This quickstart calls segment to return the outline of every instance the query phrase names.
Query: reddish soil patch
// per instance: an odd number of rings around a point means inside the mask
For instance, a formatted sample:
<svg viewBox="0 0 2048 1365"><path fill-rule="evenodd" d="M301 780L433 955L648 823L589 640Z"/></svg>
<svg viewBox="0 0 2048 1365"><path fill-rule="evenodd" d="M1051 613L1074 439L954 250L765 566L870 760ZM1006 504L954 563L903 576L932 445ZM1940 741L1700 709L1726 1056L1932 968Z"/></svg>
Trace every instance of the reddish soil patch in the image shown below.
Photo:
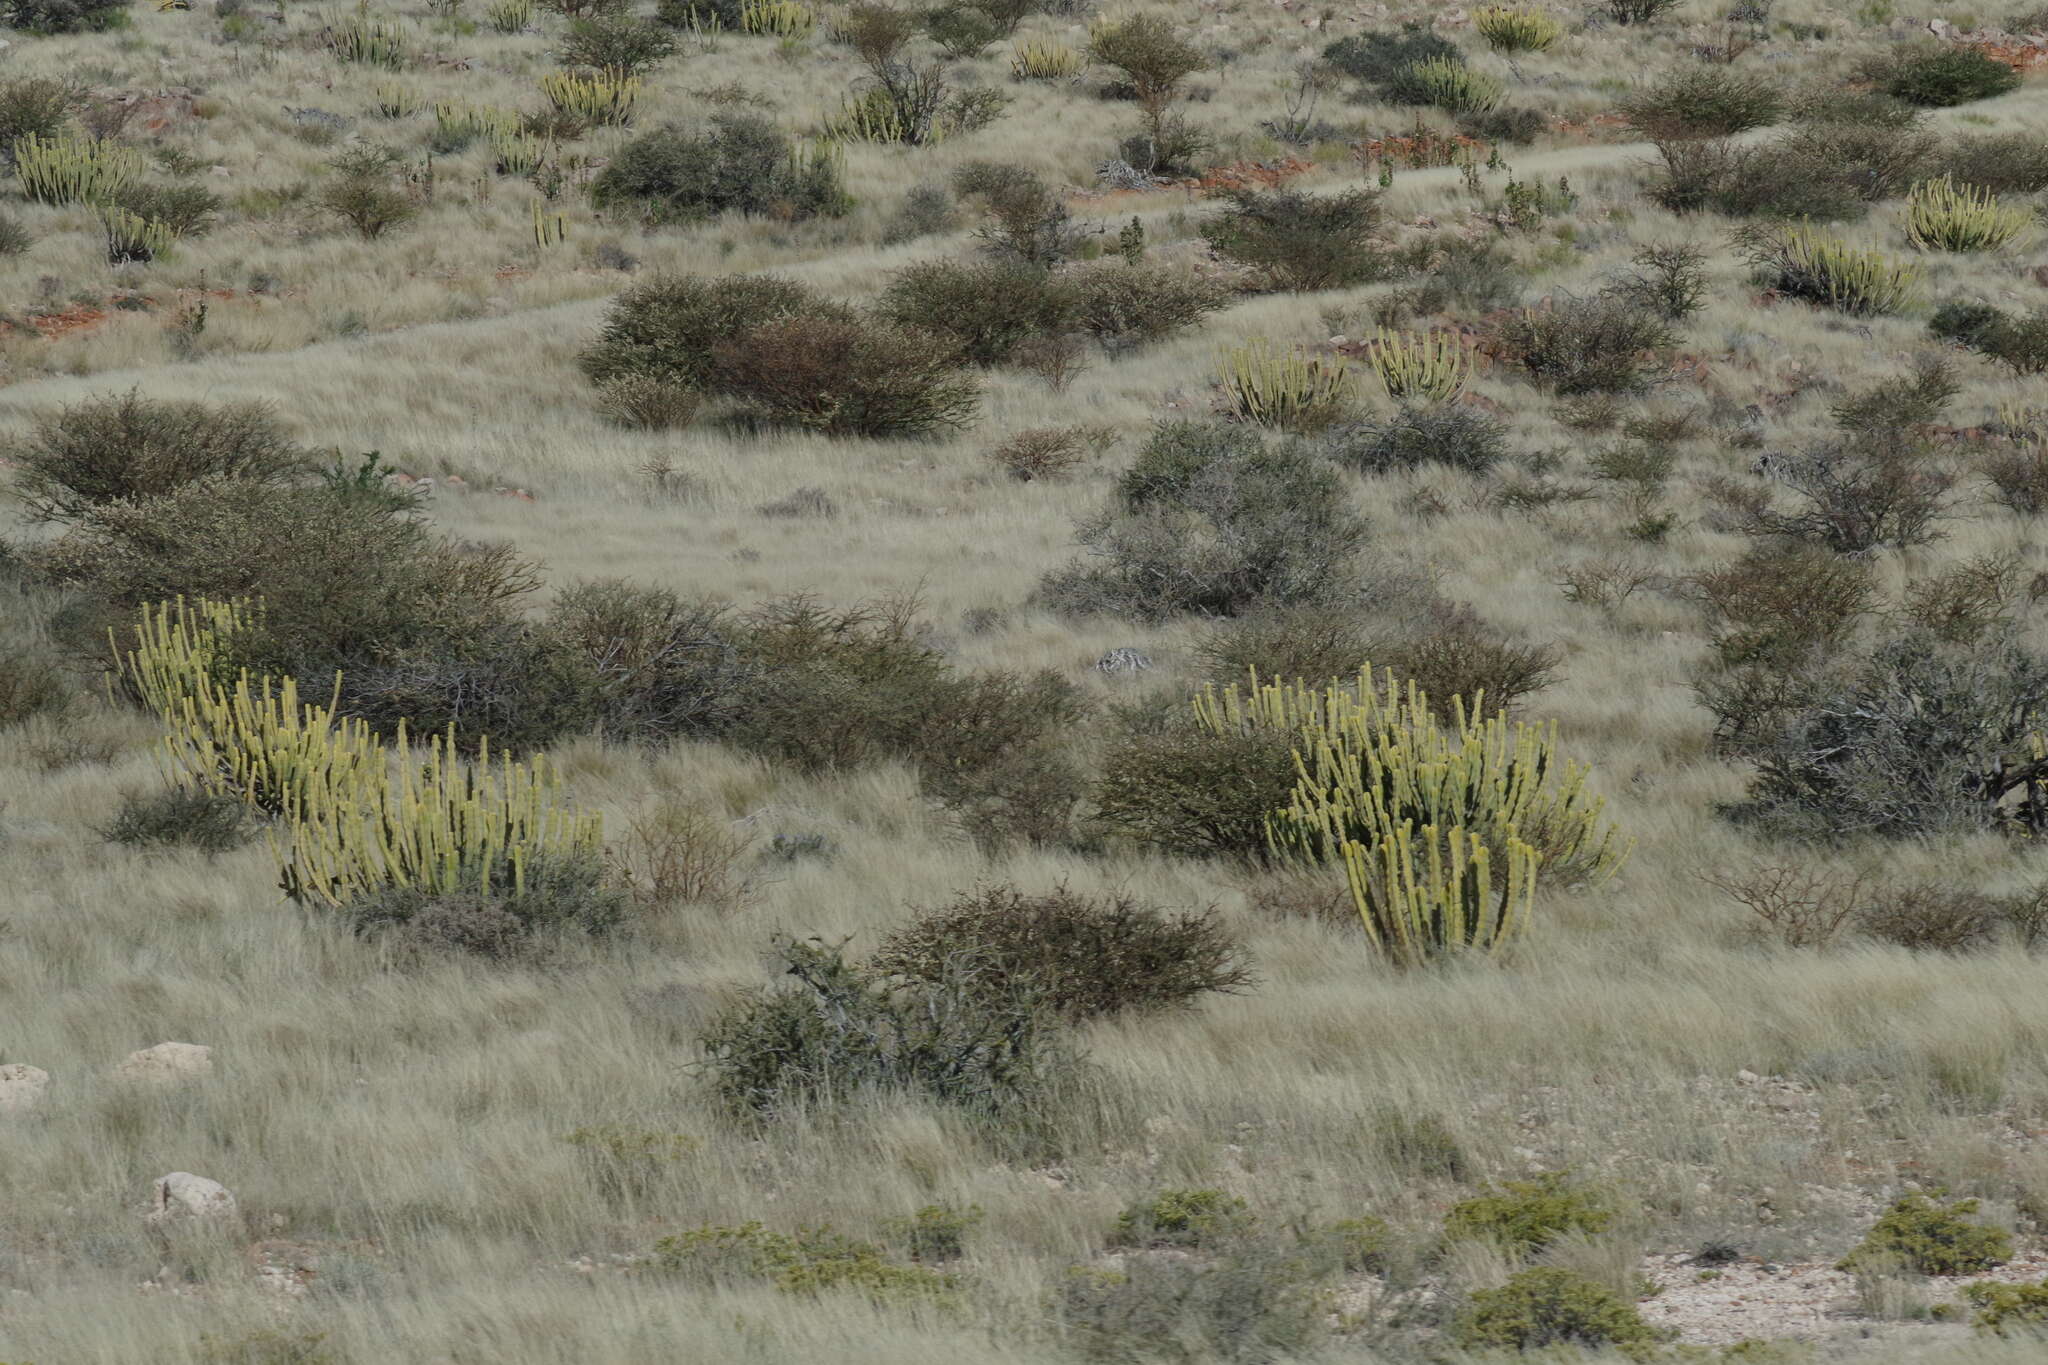
<svg viewBox="0 0 2048 1365"><path fill-rule="evenodd" d="M1392 161L1413 170L1453 165L1468 154L1476 160L1488 154L1488 145L1482 141L1462 134L1445 135L1423 127L1408 135L1389 135L1352 144L1352 156L1362 164L1378 161Z"/></svg>
<svg viewBox="0 0 2048 1365"><path fill-rule="evenodd" d="M1210 191L1249 190L1263 188L1277 188L1288 180L1312 170L1314 164L1297 156L1267 163L1239 162L1207 169L1199 177L1184 183L1189 187Z"/></svg>
<svg viewBox="0 0 2048 1365"><path fill-rule="evenodd" d="M2029 42L2014 42L2004 43L1990 41L1964 44L2024 74L2048 65L2048 46Z"/></svg>

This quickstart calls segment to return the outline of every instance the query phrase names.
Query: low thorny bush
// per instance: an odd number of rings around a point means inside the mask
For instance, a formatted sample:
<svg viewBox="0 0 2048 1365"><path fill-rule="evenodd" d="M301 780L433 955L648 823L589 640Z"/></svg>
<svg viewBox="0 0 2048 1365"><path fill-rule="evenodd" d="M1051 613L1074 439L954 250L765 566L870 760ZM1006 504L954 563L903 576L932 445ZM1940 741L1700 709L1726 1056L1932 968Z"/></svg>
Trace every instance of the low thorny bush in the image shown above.
<svg viewBox="0 0 2048 1365"><path fill-rule="evenodd" d="M1006 887L986 887L961 895L892 932L866 966L872 971L935 983L970 964L969 987L1011 994L1027 988L1046 1006L1074 1019L1183 1005L1204 993L1242 991L1254 982L1239 946L1211 910L1174 916L1126 895L1086 896L1063 887L1034 896Z"/></svg>
<svg viewBox="0 0 2048 1365"><path fill-rule="evenodd" d="M851 205L835 159L826 155L799 156L788 137L760 114L727 111L712 115L700 131L672 125L644 132L623 146L590 183L590 199L597 208L630 211L649 223L687 222L727 212L791 221L844 215Z"/></svg>
<svg viewBox="0 0 2048 1365"><path fill-rule="evenodd" d="M1364 283L1381 276L1388 269L1388 254L1377 237L1381 220L1379 197L1374 191L1358 190L1326 196L1283 190L1264 192L1237 190L1226 193L1226 208L1200 225L1202 236L1219 255L1257 271L1270 289L1290 291L1325 290Z"/></svg>
<svg viewBox="0 0 2048 1365"><path fill-rule="evenodd" d="M1499 343L1514 360L1562 396L1602 393L1635 394L1646 391L1665 371L1675 335L1667 322L1649 309L1618 297L1604 296L1562 300L1546 308L1530 309L1501 323Z"/></svg>

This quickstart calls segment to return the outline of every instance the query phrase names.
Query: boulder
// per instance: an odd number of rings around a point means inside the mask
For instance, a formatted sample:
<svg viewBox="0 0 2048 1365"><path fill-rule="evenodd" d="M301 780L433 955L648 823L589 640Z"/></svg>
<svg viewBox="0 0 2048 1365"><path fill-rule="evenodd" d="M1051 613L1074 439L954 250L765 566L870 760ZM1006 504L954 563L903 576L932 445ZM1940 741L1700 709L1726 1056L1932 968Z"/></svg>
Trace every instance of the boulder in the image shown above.
<svg viewBox="0 0 2048 1365"><path fill-rule="evenodd" d="M116 1079L158 1085L173 1085L208 1075L212 1072L211 1047L181 1042L165 1042L133 1053L115 1068Z"/></svg>
<svg viewBox="0 0 2048 1365"><path fill-rule="evenodd" d="M159 1224L189 1219L213 1219L231 1217L238 1212L237 1202L232 1193L216 1181L187 1172L173 1172L156 1180L146 1221Z"/></svg>
<svg viewBox="0 0 2048 1365"><path fill-rule="evenodd" d="M42 1069L22 1063L0 1064L0 1115L27 1112L39 1104L48 1085L50 1075Z"/></svg>

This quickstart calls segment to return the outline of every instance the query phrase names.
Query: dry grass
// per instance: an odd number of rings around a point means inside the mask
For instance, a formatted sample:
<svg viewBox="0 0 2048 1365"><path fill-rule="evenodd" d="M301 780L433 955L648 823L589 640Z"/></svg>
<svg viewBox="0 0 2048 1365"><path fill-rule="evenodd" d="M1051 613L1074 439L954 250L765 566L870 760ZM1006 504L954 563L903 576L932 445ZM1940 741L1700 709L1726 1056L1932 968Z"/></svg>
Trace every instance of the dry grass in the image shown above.
<svg viewBox="0 0 2048 1365"><path fill-rule="evenodd" d="M1505 965L1395 974L1344 923L1263 915L1243 874L1125 851L980 853L892 767L808 780L715 745L648 753L577 740L558 755L578 795L604 808L616 833L663 800L729 825L737 872L720 893L660 898L634 937L540 965L402 964L280 900L262 843L218 858L124 849L96 836L125 793L156 781L148 726L92 702L0 734L0 1060L47 1068L51 1096L32 1117L0 1117L0 1361L265 1361L244 1338L325 1334L318 1360L1023 1362L1066 1359L1039 1306L1069 1265L1098 1254L1118 1208L1160 1187L1220 1185L1265 1209L1429 1228L1469 1187L1418 1175L1359 1136L1381 1106L1442 1121L1486 1177L1571 1166L1627 1192L1632 1256L1727 1236L1774 1260L1831 1262L1863 1229L1836 1191L1887 1199L1910 1177L2048 1219L2048 1030L2041 960L2011 949L1948 957L1852 942L1827 953L1762 947L1710 880L1773 855L1713 813L1743 789L1689 690L1707 627L1675 584L1741 554L1747 538L1711 528L1698 480L1744 478L1752 455L1713 438L1683 442L1663 502L1679 520L1661 544L1638 544L1622 497L1503 511L1480 480L1435 469L1348 485L1388 552L1517 637L1562 645L1561 679L1524 705L1558 724L1638 850L1613 884L1546 895L1536 935ZM900 195L972 159L1011 160L1079 186L1136 117L1066 84L1008 83L1004 43L965 72L1017 95L994 129L931 149L849 148L850 217L790 227L738 219L650 234L599 222L568 192L569 244L535 249L526 186L490 179L483 148L436 162L436 197L415 224L368 244L300 209L252 217L236 196L311 180L330 150L297 140L280 105L319 104L417 152L431 113L394 128L374 114L374 87L394 81L434 99L528 107L562 21L542 10L536 34L438 34L423 5L399 10L422 44L474 64L372 74L302 45L313 11L229 46L206 2L106 36L15 40L7 73L73 70L103 90L190 86L212 112L165 130L232 205L220 228L156 267L107 268L83 211L7 205L41 240L0 264L0 311L138 289L160 302L62 337L0 336L1 420L109 390L273 402L308 445L369 452L442 483L429 513L456 536L514 541L559 583L612 574L746 603L796 591L841 601L915 589L940 641L965 665L1056 669L1103 698L1137 687L1089 668L1118 645L1153 656L1144 685L1187 685L1198 627L1053 618L1025 600L1114 482L1121 452L1058 480L1011 480L984 453L1017 432L1058 422L1116 427L1131 451L1154 417L1197 410L1219 345L1320 343L1325 309L1364 315L1395 286L1244 300L1185 338L1091 366L1062 394L1015 370L991 373L981 427L942 442L849 442L715 427L639 433L607 424L572 362L624 277L591 254L616 243L651 269L778 270L848 299L869 296L889 267L969 247L966 235L877 245ZM1089 1026L1102 1106L1086 1141L1037 1170L994 1158L953 1114L908 1103L747 1134L716 1113L689 1068L698 1027L727 992L760 984L773 931L874 945L905 911L986 881L1128 894L1175 908L1216 904L1246 937L1261 985L1183 1013ZM1712 248L1710 308L1684 325L1681 349L1704 362L1650 402L1765 407L1769 446L1789 450L1828 429L1829 382L1869 385L1926 345L1922 316L1854 320L1788 303L1762 308L1717 223L1673 219L1636 194L1646 149L1564 135L1507 154L1520 180L1570 178L1579 206L1509 245L1538 271L1526 294L1594 292L1646 242L1696 238ZM691 1286L624 1268L660 1236L704 1223L836 1224L858 1236L934 1202L983 1208L962 1268L978 1288L953 1311ZM784 59L773 40L725 36L655 72L642 123L708 112L696 91L737 81L797 130L836 106L858 65L821 34ZM1224 4L1209 15L1239 59L1194 79L1221 161L1278 156L1256 122L1281 113L1283 81L1329 37L1264 4ZM1692 30L1663 25L1577 34L1512 66L1453 33L1518 101L1579 122L1610 108L1627 72L1684 60ZM1989 840L1847 852L1864 875L2012 890L2043 876L2029 849ZM1993 552L2045 569L2038 527L1966 491L1942 543L1878 561L1882 588ZM135 1215L153 1178L180 1169L222 1180L243 1205L234 1235L166 1246ZM1595 440L1557 422L1549 398L1495 365L1470 388L1511 410L1515 449L1559 452L1559 479L1584 483ZM1178 189L1075 200L1078 217L1144 221L1151 257L1194 256L1201 195ZM696 1139L621 1193L564 1136L599 1124ZM107 1074L126 1053L171 1038L213 1046L216 1074L184 1091L136 1094ZM1803 81L1845 69L1883 35L1810 0L1776 17L1832 25L1835 42L1778 45ZM2017 1362L2037 1356L1954 1328L1896 1341L1875 1325L1859 1359ZM2039 254L1926 260L1930 296L2023 289ZM1648 564L1658 577L1608 612L1565 601L1559 571L1595 559ZM1396 174L1388 221L1478 209L1456 167ZM1990 363L1964 359L1952 422L1973 426L2030 390ZM2036 81L2010 97L1937 115L1937 127L2048 130ZM1733 1080L1739 1069L1811 1081L1813 1118L1793 1122ZM259 1241L314 1264L303 1293L282 1293L248 1268ZM1905 251L1896 200L1842 231L1852 245ZM1413 111L1327 103L1350 133L1403 131ZM182 347L170 319L200 288L235 290ZM776 835L824 835L831 857L753 862ZM805 487L830 497L832 517L765 517L758 509ZM1334 146L1300 185L1349 189L1360 171ZM1339 1336L1317 1359L1379 1360L1367 1338ZM1076 39L1069 19L1032 18L1021 36ZM1446 510L1424 524L1409 515L1419 490ZM2046 643L2038 613L2013 628Z"/></svg>

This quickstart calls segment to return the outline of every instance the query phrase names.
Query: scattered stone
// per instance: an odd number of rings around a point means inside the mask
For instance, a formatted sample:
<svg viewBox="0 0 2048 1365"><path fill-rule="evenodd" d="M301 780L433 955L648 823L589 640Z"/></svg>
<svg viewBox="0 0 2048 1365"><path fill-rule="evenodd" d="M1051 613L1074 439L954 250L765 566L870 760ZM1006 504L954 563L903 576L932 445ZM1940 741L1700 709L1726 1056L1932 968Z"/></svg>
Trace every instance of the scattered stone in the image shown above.
<svg viewBox="0 0 2048 1365"><path fill-rule="evenodd" d="M187 1172L171 1172L155 1183L150 1210L145 1220L156 1225L192 1218L209 1219L231 1217L238 1213L237 1201L231 1192L216 1181Z"/></svg>
<svg viewBox="0 0 2048 1365"><path fill-rule="evenodd" d="M49 1081L49 1073L39 1068L21 1063L0 1064L0 1114L23 1113L35 1108L40 1103Z"/></svg>
<svg viewBox="0 0 2048 1365"><path fill-rule="evenodd" d="M208 1075L212 1072L211 1047L179 1042L166 1042L131 1054L114 1070L117 1079L150 1084L169 1085Z"/></svg>

